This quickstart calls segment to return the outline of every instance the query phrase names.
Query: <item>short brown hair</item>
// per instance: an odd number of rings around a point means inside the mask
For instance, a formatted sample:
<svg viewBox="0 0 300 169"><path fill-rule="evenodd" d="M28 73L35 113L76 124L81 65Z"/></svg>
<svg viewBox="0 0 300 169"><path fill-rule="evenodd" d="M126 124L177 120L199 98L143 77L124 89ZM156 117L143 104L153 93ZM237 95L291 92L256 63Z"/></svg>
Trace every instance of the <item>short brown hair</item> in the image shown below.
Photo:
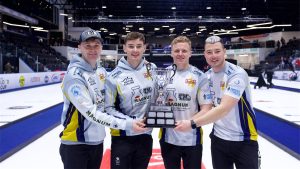
<svg viewBox="0 0 300 169"><path fill-rule="evenodd" d="M145 38L143 34L138 32L132 32L128 33L124 39L124 44L128 43L126 42L130 40L134 40L138 39L142 41L143 41L144 45L145 43Z"/></svg>
<svg viewBox="0 0 300 169"><path fill-rule="evenodd" d="M191 41L188 37L184 36L179 36L174 39L173 40L171 43L171 47L174 47L172 46L178 43L188 43L188 44L190 47L191 49Z"/></svg>

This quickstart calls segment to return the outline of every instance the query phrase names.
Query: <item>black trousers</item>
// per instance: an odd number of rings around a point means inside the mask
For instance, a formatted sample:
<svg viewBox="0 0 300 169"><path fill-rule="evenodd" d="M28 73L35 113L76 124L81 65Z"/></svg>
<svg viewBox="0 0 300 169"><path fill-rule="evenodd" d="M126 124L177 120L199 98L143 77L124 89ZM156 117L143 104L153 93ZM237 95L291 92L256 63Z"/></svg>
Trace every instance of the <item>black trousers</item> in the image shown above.
<svg viewBox="0 0 300 169"><path fill-rule="evenodd" d="M202 144L201 144L194 146L179 146L160 141L161 151L164 163L166 169L180 169L181 167L181 158L183 162L183 168L186 169L201 169L202 157Z"/></svg>
<svg viewBox="0 0 300 169"><path fill-rule="evenodd" d="M103 152L103 142L102 144L96 145L87 145L83 144L79 145L69 145L61 144L60 147L60 153L61 157L64 167L64 169L99 169L101 164Z"/></svg>
<svg viewBox="0 0 300 169"><path fill-rule="evenodd" d="M211 151L213 167L215 169L233 169L235 164L236 169L258 169L258 145L257 141L229 141L221 139L217 137L212 134L210 134L211 140Z"/></svg>
<svg viewBox="0 0 300 169"><path fill-rule="evenodd" d="M151 157L152 153L152 145L153 143L152 136L147 134L141 134L143 135L131 136L112 136L111 151L111 169L147 169L149 161Z"/></svg>

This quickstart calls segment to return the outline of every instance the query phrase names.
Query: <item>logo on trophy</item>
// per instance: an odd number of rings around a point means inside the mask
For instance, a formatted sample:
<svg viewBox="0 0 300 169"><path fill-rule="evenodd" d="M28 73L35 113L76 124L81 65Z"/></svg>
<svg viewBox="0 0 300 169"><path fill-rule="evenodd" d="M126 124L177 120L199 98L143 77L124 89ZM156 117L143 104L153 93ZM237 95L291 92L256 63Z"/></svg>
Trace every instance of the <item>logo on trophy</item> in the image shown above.
<svg viewBox="0 0 300 169"><path fill-rule="evenodd" d="M146 127L161 127L166 128L175 127L175 119L174 114L172 110L172 106L168 105L167 102L167 96L169 96L172 91L168 91L166 90L166 86L171 83L172 83L172 79L174 76L176 72L177 67L174 63L172 66L172 69L156 68L152 68L150 63L146 65L147 71L147 72L154 82L155 84L155 96L156 96L154 101L155 102L150 105L150 109L148 113L146 113L146 122L145 120Z"/></svg>

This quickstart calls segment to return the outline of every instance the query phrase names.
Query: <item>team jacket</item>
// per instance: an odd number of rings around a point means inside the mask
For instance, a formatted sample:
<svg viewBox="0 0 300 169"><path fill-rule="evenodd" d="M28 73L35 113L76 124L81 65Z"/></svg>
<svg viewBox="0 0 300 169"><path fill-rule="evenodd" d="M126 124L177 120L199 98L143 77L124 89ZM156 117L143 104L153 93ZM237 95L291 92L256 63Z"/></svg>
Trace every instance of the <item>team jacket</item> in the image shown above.
<svg viewBox="0 0 300 169"><path fill-rule="evenodd" d="M117 66L109 75L106 82L105 89L106 87L105 104L105 108L108 113L113 115L121 113L126 117L128 116L135 119L141 119L145 117L145 113L149 111L149 108L152 101L154 90L154 83L151 78L150 74L147 72L146 65L145 61L143 59L136 69L132 68L123 56L119 61ZM144 133L136 133L131 130L119 130L111 129L111 136L131 136L140 134ZM151 134L151 129L145 133ZM156 67L153 63L151 67Z"/></svg>
<svg viewBox="0 0 300 169"><path fill-rule="evenodd" d="M60 133L61 142L64 144L90 144L92 145L102 143L105 137L105 130L104 126L120 129L132 128L132 119L130 118L125 119L121 113L122 117L116 116L119 114L115 113L115 117L104 112L104 93L105 95L104 85L106 77L106 72L104 68L100 67L93 69L84 59L79 56L75 56L70 63L62 84L62 91L64 95L64 105L61 118L61 122L65 129Z"/></svg>
<svg viewBox="0 0 300 169"><path fill-rule="evenodd" d="M177 70L175 75L171 83L166 86L167 95L166 93L166 101L173 109L174 116L176 121L181 120L187 120L192 119L193 116L200 111L199 109L199 105L207 104L211 104L211 100L207 77L202 71L191 65L187 69L183 70ZM199 127L186 132L180 132L176 131L172 128L164 128L160 130L160 140L174 145L183 146L194 146L202 143L202 129L203 128Z"/></svg>
<svg viewBox="0 0 300 169"><path fill-rule="evenodd" d="M208 77L214 106L218 106L220 103L223 95L227 95L239 100L237 105L232 108L228 114L221 119L215 122L212 133L216 136L225 140L234 141L257 140L257 135L256 118L255 113L253 109L251 98L250 88L250 84L248 76L244 69L228 62L226 62L223 70L216 73L211 69L206 72Z"/></svg>

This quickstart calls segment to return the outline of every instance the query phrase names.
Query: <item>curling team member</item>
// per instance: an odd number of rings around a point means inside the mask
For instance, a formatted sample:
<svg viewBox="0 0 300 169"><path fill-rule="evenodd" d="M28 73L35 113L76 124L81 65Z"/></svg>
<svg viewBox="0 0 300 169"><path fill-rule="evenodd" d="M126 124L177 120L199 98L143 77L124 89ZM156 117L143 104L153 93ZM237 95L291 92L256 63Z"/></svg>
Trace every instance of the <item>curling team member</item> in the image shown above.
<svg viewBox="0 0 300 169"><path fill-rule="evenodd" d="M179 36L172 41L171 46L171 55L173 59L173 63L177 65L177 70L175 75L173 78L173 83L168 84L166 87L167 92L166 103L173 107L174 116L176 121L181 120L190 120L197 114L202 114L208 111L211 107L210 95L208 85L208 80L205 74L197 68L189 64L189 60L191 56L191 41L185 36ZM181 169L181 161L182 159L184 169L201 169L202 153L202 127L197 127L193 122L191 131L185 132L181 132L177 131L172 128L163 128L160 132L160 142L163 160L166 169Z"/></svg>
<svg viewBox="0 0 300 169"><path fill-rule="evenodd" d="M143 119L150 106L153 97L154 89L154 83L147 72L146 66L147 62L142 58L146 48L144 35L138 32L131 32L125 37L124 42L123 49L126 55L120 59L117 66L110 74L107 79L106 88L106 97L105 101L106 103L105 107L108 113L113 114L118 113L122 113L135 119ZM145 132L138 133L138 134L131 129L119 130L112 129L111 132L112 137L111 150L111 169L146 169L148 165L152 152L152 143L151 130L149 129ZM156 67L153 63L151 67Z"/></svg>

